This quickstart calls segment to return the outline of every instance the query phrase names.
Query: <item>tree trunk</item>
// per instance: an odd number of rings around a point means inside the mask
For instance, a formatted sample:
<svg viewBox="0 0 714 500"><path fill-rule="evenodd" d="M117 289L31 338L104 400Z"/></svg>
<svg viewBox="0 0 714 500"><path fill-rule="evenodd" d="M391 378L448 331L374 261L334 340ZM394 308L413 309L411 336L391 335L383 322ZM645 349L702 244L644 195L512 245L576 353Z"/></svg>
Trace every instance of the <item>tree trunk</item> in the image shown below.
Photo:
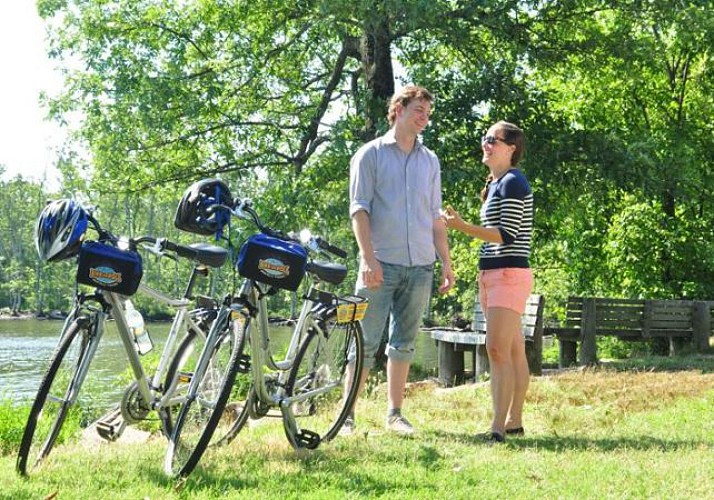
<svg viewBox="0 0 714 500"><path fill-rule="evenodd" d="M385 119L388 101L394 93L394 79L391 49L391 36L388 21L383 15L377 14L365 22L363 35L360 44L360 51L363 73L365 80L366 91L364 112L365 116L365 123L363 131L363 140L367 142L377 136L378 130L378 123Z"/></svg>

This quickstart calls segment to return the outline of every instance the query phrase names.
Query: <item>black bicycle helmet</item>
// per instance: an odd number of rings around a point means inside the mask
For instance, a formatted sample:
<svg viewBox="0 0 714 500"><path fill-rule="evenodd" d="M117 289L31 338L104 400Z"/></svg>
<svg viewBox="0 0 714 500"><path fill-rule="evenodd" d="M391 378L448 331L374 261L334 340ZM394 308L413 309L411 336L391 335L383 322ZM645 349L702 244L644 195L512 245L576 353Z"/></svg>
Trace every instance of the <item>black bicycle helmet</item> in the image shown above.
<svg viewBox="0 0 714 500"><path fill-rule="evenodd" d="M208 212L208 208L216 204L222 204L232 206L233 202L229 187L222 181L217 179L203 179L192 184L184 193L178 205L174 222L176 227L181 230L200 235L209 235L221 232L223 227L229 220L230 215L223 211Z"/></svg>
<svg viewBox="0 0 714 500"><path fill-rule="evenodd" d="M48 203L41 212L35 230L35 243L37 251L41 259L50 262L63 260L75 256L79 251L83 237L86 231L88 223L88 217L86 212L79 203L72 199L60 199Z"/></svg>

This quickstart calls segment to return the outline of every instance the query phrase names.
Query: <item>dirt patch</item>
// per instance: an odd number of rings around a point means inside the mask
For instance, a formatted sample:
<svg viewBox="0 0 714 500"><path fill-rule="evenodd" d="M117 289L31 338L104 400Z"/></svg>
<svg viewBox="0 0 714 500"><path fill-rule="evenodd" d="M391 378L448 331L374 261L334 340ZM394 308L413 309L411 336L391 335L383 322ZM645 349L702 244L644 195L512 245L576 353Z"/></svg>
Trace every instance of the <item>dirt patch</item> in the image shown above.
<svg viewBox="0 0 714 500"><path fill-rule="evenodd" d="M138 444L147 442L151 436L151 432L143 431L131 426L127 426L122 434L116 441L112 442L107 441L100 437L97 432L95 424L92 424L83 431L80 442L83 447L89 449L98 449L104 445Z"/></svg>

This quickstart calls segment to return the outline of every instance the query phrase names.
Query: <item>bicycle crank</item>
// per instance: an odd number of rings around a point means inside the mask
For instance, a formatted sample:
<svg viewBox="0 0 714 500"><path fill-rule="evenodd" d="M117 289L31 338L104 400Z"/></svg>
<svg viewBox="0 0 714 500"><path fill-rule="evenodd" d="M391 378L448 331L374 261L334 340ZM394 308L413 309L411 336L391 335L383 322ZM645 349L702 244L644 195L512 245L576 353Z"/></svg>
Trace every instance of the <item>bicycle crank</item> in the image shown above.
<svg viewBox="0 0 714 500"><path fill-rule="evenodd" d="M127 424L133 424L146 419L147 416L151 410L145 403L138 389L138 382L134 381L128 386L123 395L120 408L121 410L121 414Z"/></svg>

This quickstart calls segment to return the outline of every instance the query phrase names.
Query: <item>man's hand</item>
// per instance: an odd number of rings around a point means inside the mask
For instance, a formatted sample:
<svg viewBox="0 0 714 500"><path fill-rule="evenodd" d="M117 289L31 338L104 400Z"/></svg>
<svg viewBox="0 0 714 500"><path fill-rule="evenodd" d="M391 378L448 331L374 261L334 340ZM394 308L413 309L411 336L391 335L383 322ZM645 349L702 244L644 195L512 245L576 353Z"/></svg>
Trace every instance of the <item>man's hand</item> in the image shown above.
<svg viewBox="0 0 714 500"><path fill-rule="evenodd" d="M379 288L383 282L383 271L381 265L378 260L373 257L369 259L361 256L360 263L360 275L363 285L367 288Z"/></svg>
<svg viewBox="0 0 714 500"><path fill-rule="evenodd" d="M452 288L456 281L456 277L450 265L451 264L442 264L441 277L441 284L439 288L439 292L443 294L448 292Z"/></svg>

